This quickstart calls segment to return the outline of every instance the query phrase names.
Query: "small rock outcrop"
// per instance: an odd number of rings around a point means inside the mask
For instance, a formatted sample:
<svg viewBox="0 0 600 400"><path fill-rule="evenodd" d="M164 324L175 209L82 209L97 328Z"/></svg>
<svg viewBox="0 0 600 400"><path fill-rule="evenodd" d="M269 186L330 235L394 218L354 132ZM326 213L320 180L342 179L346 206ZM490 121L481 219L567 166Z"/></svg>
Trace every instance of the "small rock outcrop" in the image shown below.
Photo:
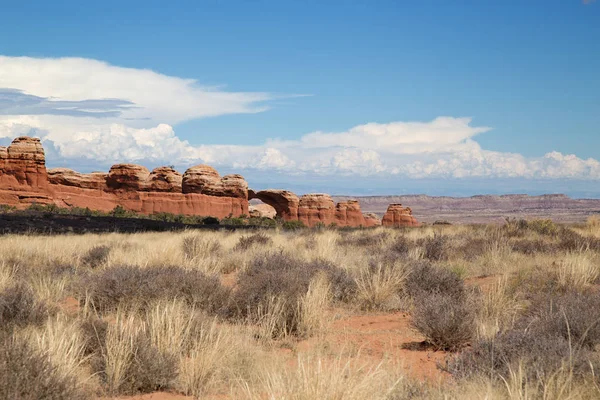
<svg viewBox="0 0 600 400"><path fill-rule="evenodd" d="M149 175L145 187L146 191L161 192L182 193L182 175L171 167L163 166L154 169Z"/></svg>
<svg viewBox="0 0 600 400"><path fill-rule="evenodd" d="M345 201L340 201L336 206L335 217L337 225L346 226L367 226L366 222L361 210L359 200L349 200Z"/></svg>
<svg viewBox="0 0 600 400"><path fill-rule="evenodd" d="M7 147L0 147L0 186L3 188L18 189L24 186L35 187L42 187L48 185L47 171L45 165L45 154L39 138L22 137L18 137Z"/></svg>
<svg viewBox="0 0 600 400"><path fill-rule="evenodd" d="M378 226L382 225L382 221L380 219L376 214L372 213L366 213L364 214L363 214L365 221L365 226L369 227Z"/></svg>
<svg viewBox="0 0 600 400"><path fill-rule="evenodd" d="M257 218L268 218L273 219L277 216L277 211L271 206L267 204L250 204L249 207L249 216Z"/></svg>
<svg viewBox="0 0 600 400"><path fill-rule="evenodd" d="M99 172L95 172L88 174L83 174L67 168L56 168L47 170L49 183L51 184L69 186L90 189L104 190L107 188L106 181L108 174Z"/></svg>
<svg viewBox="0 0 600 400"><path fill-rule="evenodd" d="M315 194L307 194L300 197L298 209L298 220L305 224L307 226L313 226L319 223L329 225L336 222L336 209L335 204L329 195L325 194L317 193Z"/></svg>
<svg viewBox="0 0 600 400"><path fill-rule="evenodd" d="M417 222L416 218L412 216L412 210L408 207L403 207L402 204L390 204L382 220L382 226L391 226L395 227L402 226L419 226L419 223Z"/></svg>
<svg viewBox="0 0 600 400"><path fill-rule="evenodd" d="M244 199L248 199L248 185L244 178L240 175L236 174L228 175L221 177L215 169L206 165L198 165L187 169L183 176L182 187L182 193L196 193L219 197L231 197Z"/></svg>
<svg viewBox="0 0 600 400"><path fill-rule="evenodd" d="M150 171L145 167L140 165L123 163L125 164L118 164L114 165L110 168L106 182L108 187L113 190L134 191L144 191L150 174Z"/></svg>

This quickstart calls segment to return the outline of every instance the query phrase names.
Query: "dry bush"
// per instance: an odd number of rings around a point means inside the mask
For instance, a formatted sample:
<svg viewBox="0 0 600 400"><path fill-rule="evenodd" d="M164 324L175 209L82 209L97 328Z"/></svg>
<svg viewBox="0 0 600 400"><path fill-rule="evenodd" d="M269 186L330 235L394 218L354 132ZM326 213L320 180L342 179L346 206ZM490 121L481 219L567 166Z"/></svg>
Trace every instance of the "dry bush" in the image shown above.
<svg viewBox="0 0 600 400"><path fill-rule="evenodd" d="M337 244L344 246L353 247L379 247L390 237L390 233L386 231L382 231L372 234L366 231L361 230L359 231L350 233L346 232L337 240Z"/></svg>
<svg viewBox="0 0 600 400"><path fill-rule="evenodd" d="M233 301L228 314L237 319L255 319L258 309L262 315L266 307L271 307L274 298L278 299L274 303L279 303L280 319L278 326L282 334L299 334L300 323L299 302L306 293L312 280L319 272L323 272L329 281L332 295L335 300L347 300L353 295L356 285L346 272L325 261L317 260L310 262L303 261L283 252L258 255L251 263L248 268L239 275L237 289L233 295Z"/></svg>
<svg viewBox="0 0 600 400"><path fill-rule="evenodd" d="M87 359L92 370L96 374L102 374L105 367L105 363L104 359L106 338L109 324L106 321L94 316L88 316L80 321L80 327L82 338L84 344L83 351L83 356Z"/></svg>
<svg viewBox="0 0 600 400"><path fill-rule="evenodd" d="M40 399L55 400L73 400L89 398L89 394L81 390L75 378L64 375L59 367L52 364L47 356L34 349L26 341L4 336L0 340L0 399L9 399L34 400Z"/></svg>
<svg viewBox="0 0 600 400"><path fill-rule="evenodd" d="M404 287L409 271L403 263L393 263L372 260L368 267L364 269L356 279L357 287L356 301L360 308L364 310L391 310L403 308L404 304L405 291Z"/></svg>
<svg viewBox="0 0 600 400"><path fill-rule="evenodd" d="M81 259L82 264L88 267L92 268L96 268L102 265L107 261L111 251L111 246L105 245L99 245L91 248L87 252Z"/></svg>
<svg viewBox="0 0 600 400"><path fill-rule="evenodd" d="M539 253L555 253L557 249L556 244L547 241L543 239L533 239L524 238L513 241L511 244L513 251L527 255L533 255Z"/></svg>
<svg viewBox="0 0 600 400"><path fill-rule="evenodd" d="M21 327L29 325L39 325L43 323L51 312L45 304L38 301L35 297L33 291L30 286L24 283L19 282L5 288L0 293L0 330L9 330L15 327Z"/></svg>
<svg viewBox="0 0 600 400"><path fill-rule="evenodd" d="M458 298L464 296L466 292L464 282L456 273L445 268L434 265L426 261L413 262L409 267L409 271L405 285L407 294L414 298L421 295L423 292L430 294L434 293L443 294Z"/></svg>
<svg viewBox="0 0 600 400"><path fill-rule="evenodd" d="M503 381L509 378L517 368L527 381L538 381L543 382L553 378L557 371L564 373L565 366L578 380L590 376L600 365L598 356L594 351L600 343L600 296L596 293L583 293L571 292L566 294L556 295L543 294L533 300L526 313L515 323L515 327L499 333L493 338L479 340L449 363L449 371L459 378L478 376L486 376L493 380Z"/></svg>
<svg viewBox="0 0 600 400"><path fill-rule="evenodd" d="M446 293L431 293L421 292L414 299L411 323L426 339L426 341L437 349L455 351L469 344L475 335L476 329L475 320L477 311L476 304L466 296L456 297Z"/></svg>
<svg viewBox="0 0 600 400"><path fill-rule="evenodd" d="M424 249L424 257L429 260L434 261L442 261L448 259L449 242L448 237L440 233L435 232L433 236L427 237L418 241L418 244L422 245Z"/></svg>
<svg viewBox="0 0 600 400"><path fill-rule="evenodd" d="M185 258L189 260L194 260L200 258L205 258L220 253L222 249L221 243L216 239L208 237L204 237L198 234L188 236L183 238L182 247Z"/></svg>
<svg viewBox="0 0 600 400"><path fill-rule="evenodd" d="M591 353L583 349L574 350L568 341L560 337L549 335L536 335L523 330L512 330L501 333L492 339L484 339L473 344L471 348L462 352L448 363L448 370L456 377L461 379L479 376L498 381L503 381L509 378L513 369L518 368L528 381L545 380L549 378L558 370L567 365L571 366L574 372L580 376L591 372L592 363Z"/></svg>
<svg viewBox="0 0 600 400"><path fill-rule="evenodd" d="M584 236L570 228L563 228L558 232L559 243L558 245L559 249L566 251L581 251L585 250L600 251L600 238L594 237Z"/></svg>
<svg viewBox="0 0 600 400"><path fill-rule="evenodd" d="M475 320L477 313L477 307L475 301L468 294L463 282L455 273L444 268L432 265L426 262L421 262L413 265L405 284L407 292L413 300L412 318L411 323L426 339L435 348L454 351L468 344L474 336L476 329Z"/></svg>
<svg viewBox="0 0 600 400"><path fill-rule="evenodd" d="M594 349L596 345L600 345L600 294L595 291L582 293L574 291L563 293L545 293L537 294L532 300L530 305L520 320L516 322L516 326L535 335L550 335L558 337L570 342L574 348L583 347L590 349Z"/></svg>
<svg viewBox="0 0 600 400"><path fill-rule="evenodd" d="M489 247L489 238L472 238L467 236L463 239L463 243L459 245L452 249L453 254L453 258L455 258L467 261L474 261L483 254Z"/></svg>
<svg viewBox="0 0 600 400"><path fill-rule="evenodd" d="M116 322L108 327L103 352L103 369L100 374L106 386L107 391L111 394L124 394L147 393L171 387L174 383L177 373L177 358L171 354L162 352L153 345L147 333L145 321L137 319L133 314L126 314L118 312Z"/></svg>
<svg viewBox="0 0 600 400"><path fill-rule="evenodd" d="M541 235L554 236L558 234L559 228L552 220L548 219L536 219L527 221L527 227L528 229Z"/></svg>
<svg viewBox="0 0 600 400"><path fill-rule="evenodd" d="M105 269L99 272L83 277L78 284L77 288L80 299L88 298L95 310L102 312L116 310L121 303L135 304L144 307L157 300L179 298L200 309L210 313L216 313L225 306L229 297L229 290L222 286L217 277L209 277L197 270L188 270L178 267L170 267L144 268L133 266L119 266Z"/></svg>
<svg viewBox="0 0 600 400"><path fill-rule="evenodd" d="M238 241L233 250L236 251L244 251L249 249L254 246L258 246L265 247L270 245L274 242L268 235L262 232L261 232L245 236L241 236Z"/></svg>

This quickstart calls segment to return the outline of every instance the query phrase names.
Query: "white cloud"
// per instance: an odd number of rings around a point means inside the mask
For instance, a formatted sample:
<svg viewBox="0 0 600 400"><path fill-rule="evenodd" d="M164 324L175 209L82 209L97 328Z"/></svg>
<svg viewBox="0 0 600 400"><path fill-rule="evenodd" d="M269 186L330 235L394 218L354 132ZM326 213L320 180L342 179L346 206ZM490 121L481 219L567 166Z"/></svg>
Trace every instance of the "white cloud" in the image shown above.
<svg viewBox="0 0 600 400"><path fill-rule="evenodd" d="M356 126L342 132L311 132L295 140L274 139L251 146L219 145L193 145L177 136L173 126L182 121L217 115L260 112L266 109L265 103L273 97L265 93L234 93L201 86L196 81L163 75L152 71L117 67L93 60L75 58L53 59L0 57L0 137L10 138L18 135L33 134L42 137L62 158L76 160L86 159L99 165L128 161L154 165L165 164L190 165L202 162L216 166L233 168L241 173L250 170L276 171L291 174L386 176L418 178L459 178L600 179L600 161L554 152L533 159L519 154L484 150L476 141L477 135L490 131L489 127L473 125L471 118L440 117L431 121L411 122L372 123Z"/></svg>

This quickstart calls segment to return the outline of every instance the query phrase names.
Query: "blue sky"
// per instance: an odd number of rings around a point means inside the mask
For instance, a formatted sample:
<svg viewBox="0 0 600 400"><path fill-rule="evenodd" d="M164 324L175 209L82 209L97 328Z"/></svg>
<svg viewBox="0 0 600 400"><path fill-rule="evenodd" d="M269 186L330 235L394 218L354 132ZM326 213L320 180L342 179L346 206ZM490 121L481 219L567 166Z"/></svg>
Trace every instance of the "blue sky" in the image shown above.
<svg viewBox="0 0 600 400"><path fill-rule="evenodd" d="M0 137L24 133L40 135L49 149L48 163L63 164L82 170L105 168L115 161L134 161L153 167L164 161L182 168L205 161L225 172L241 172L254 187L276 184L304 191L321 190L338 193L429 192L437 194L473 194L501 188L506 191L551 192L558 187L578 196L600 196L600 99L600 3L575 0L515 1L220 1L163 1L95 2L11 2L2 5L0 32ZM65 103L86 114L92 100L98 108L96 116L76 115Z"/></svg>

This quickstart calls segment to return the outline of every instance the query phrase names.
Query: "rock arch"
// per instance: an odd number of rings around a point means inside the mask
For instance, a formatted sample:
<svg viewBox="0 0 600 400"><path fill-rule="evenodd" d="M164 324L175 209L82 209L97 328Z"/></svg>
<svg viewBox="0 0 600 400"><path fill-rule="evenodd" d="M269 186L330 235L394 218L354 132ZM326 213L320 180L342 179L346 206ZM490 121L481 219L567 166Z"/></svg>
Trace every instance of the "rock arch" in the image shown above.
<svg viewBox="0 0 600 400"><path fill-rule="evenodd" d="M276 210L277 216L287 221L292 220L298 220L298 214L299 198L293 192L285 190L274 190L272 189L255 192L254 190L248 189L248 200L257 199L262 200L262 202L271 206Z"/></svg>

